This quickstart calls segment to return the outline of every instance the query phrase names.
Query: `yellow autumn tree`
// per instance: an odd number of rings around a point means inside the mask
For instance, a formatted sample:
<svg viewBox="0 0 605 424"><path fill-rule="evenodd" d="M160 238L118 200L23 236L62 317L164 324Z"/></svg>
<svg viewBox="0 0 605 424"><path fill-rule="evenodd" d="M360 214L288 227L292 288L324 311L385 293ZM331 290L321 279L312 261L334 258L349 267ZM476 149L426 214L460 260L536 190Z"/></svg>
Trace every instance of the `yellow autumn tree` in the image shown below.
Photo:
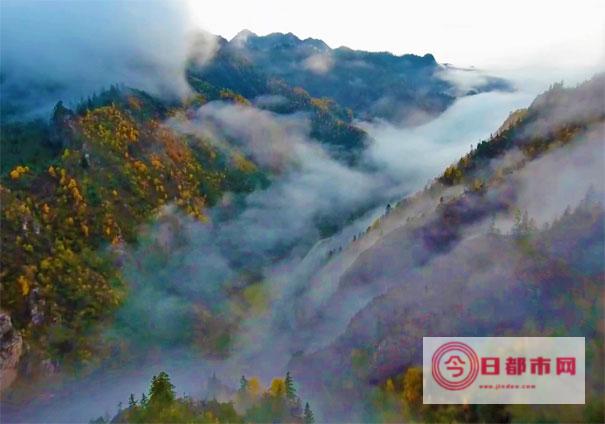
<svg viewBox="0 0 605 424"><path fill-rule="evenodd" d="M253 377L248 380L247 391L251 396L256 397L260 396L261 392L261 385L259 380L258 377Z"/></svg>
<svg viewBox="0 0 605 424"><path fill-rule="evenodd" d="M385 391L388 393L395 393L395 386L393 381L392 378L388 378L385 385Z"/></svg>
<svg viewBox="0 0 605 424"><path fill-rule="evenodd" d="M14 169L10 171L9 176L10 174L11 179L16 180L17 180L23 175L29 172L29 168L30 167L18 165Z"/></svg>
<svg viewBox="0 0 605 424"><path fill-rule="evenodd" d="M404 376L404 384L403 397L405 402L412 407L416 407L422 404L422 395L423 391L422 386L422 369L418 367L410 367L406 372Z"/></svg>
<svg viewBox="0 0 605 424"><path fill-rule="evenodd" d="M272 380L269 390L269 392L272 396L277 397L284 397L286 394L286 386L284 380L280 378L276 378Z"/></svg>

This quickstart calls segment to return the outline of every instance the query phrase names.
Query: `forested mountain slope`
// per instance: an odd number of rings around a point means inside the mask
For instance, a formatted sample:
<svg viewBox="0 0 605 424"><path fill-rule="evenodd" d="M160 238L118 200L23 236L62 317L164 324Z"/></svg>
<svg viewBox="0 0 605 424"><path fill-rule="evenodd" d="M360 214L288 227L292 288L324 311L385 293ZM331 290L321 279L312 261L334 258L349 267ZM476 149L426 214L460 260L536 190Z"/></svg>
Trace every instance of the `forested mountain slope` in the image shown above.
<svg viewBox="0 0 605 424"><path fill-rule="evenodd" d="M18 350L27 360L26 374L37 374L33 369L43 364L81 364L95 359L100 346L92 347L97 324L109 318L128 294L121 273L121 252L138 241L140 226L156 219L166 207L175 206L196 220L207 221L207 211L226 193L243 194L267 187L282 170L257 162L239 136L184 131L181 126L194 121L202 105L231 105L254 111L254 106L241 94L193 76L189 79L195 93L182 102L164 100L131 88L114 86L81 102L71 109L58 102L48 121L43 117L32 119L11 114L10 105L3 104L2 147L2 304L9 331L23 335L24 344ZM338 160L351 164L367 144L367 133L352 124L351 115L331 101L314 99L303 90L293 89L282 82L274 82L272 87L287 99L267 113L285 116L310 113L311 141L327 144L326 150Z"/></svg>
<svg viewBox="0 0 605 424"><path fill-rule="evenodd" d="M313 279L309 297L301 299L301 305L312 305L313 291L331 285L334 294L305 315L310 325L317 322L313 310L322 317L320 322L340 322L347 330L327 347L291 361L292 370L315 395L330 419L396 420L504 420L561 419L568 421L603 420L603 403L598 394L603 390L603 303L605 292L603 265L605 238L604 179L605 77L601 75L572 89L557 84L536 99L528 109L513 115L513 122L479 145L422 192L401 201L339 253L332 255L323 269ZM587 336L587 406L563 409L555 407L451 408L421 405L420 367L422 358L422 336L503 336L508 335L557 336ZM368 302L358 313L355 306Z"/></svg>
<svg viewBox="0 0 605 424"><path fill-rule="evenodd" d="M315 97L334 99L337 103L352 110L356 117L364 119L378 117L398 122L422 121L422 115L434 116L447 108L459 94L453 82L445 78L446 68L438 64L431 54L420 56L410 54L399 56L386 52L366 52L343 47L332 49L321 40L309 38L302 40L292 34L275 33L264 36L259 36L249 31L242 31L230 41L222 40L219 52L219 58L204 71L213 80L228 81L239 86L246 85L246 92L256 95L265 93L263 75L281 79L293 86L302 87ZM483 91L511 89L510 84L499 78L487 77L462 95L472 94ZM258 71L254 74L246 72L246 78L232 78L233 72L228 72L224 62L226 58L245 67L251 65Z"/></svg>
<svg viewBox="0 0 605 424"><path fill-rule="evenodd" d="M185 112L186 108L172 109L141 92L124 88L113 88L71 111L59 103L55 109L50 124L40 121L9 123L2 126L2 305L11 318L13 326L23 334L30 365L49 360L56 363L85 363L93 358L94 331L99 322L110 316L126 295L126 287L120 273L120 252L129 244L136 243L140 226L162 213L164 207L174 205L196 220L205 221L207 208L215 203L225 191L248 192L268 183L267 176L235 148L219 148L209 140L182 135L163 123L166 118Z"/></svg>

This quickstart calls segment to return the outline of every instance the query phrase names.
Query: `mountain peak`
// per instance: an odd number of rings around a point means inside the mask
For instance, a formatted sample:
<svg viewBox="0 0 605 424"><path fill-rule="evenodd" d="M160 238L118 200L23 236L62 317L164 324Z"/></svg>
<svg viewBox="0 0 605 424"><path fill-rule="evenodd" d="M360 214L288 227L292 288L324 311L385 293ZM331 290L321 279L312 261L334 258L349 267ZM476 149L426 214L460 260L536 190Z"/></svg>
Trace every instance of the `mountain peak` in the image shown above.
<svg viewBox="0 0 605 424"><path fill-rule="evenodd" d="M250 30L246 29L244 29L240 31L229 41L232 42L245 42L248 38L253 37L257 37L257 34L256 34Z"/></svg>

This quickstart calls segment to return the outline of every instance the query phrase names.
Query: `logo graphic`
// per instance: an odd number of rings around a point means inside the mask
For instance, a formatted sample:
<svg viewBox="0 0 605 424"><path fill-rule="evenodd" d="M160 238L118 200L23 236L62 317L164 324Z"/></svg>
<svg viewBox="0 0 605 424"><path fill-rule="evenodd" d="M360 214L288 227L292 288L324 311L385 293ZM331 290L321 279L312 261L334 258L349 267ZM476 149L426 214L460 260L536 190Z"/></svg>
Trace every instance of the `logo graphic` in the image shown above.
<svg viewBox="0 0 605 424"><path fill-rule="evenodd" d="M474 350L465 343L452 341L445 343L435 351L432 357L432 375L436 382L442 387L448 390L461 390L466 388L472 384L477 378L479 371L479 360L477 355Z"/></svg>
<svg viewBox="0 0 605 424"><path fill-rule="evenodd" d="M585 404L585 339L581 337L423 337L423 403L428 404Z"/></svg>

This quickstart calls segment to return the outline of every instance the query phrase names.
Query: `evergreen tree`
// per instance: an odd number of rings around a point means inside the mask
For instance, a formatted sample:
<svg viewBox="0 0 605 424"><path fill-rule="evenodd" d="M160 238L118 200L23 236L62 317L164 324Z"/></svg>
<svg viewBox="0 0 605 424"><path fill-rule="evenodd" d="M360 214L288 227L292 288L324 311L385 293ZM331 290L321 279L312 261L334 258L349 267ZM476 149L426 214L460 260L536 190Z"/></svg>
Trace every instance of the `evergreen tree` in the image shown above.
<svg viewBox="0 0 605 424"><path fill-rule="evenodd" d="M285 383L286 391L286 395L288 399L294 399L296 396L296 390L294 386L294 383L289 371L286 374Z"/></svg>
<svg viewBox="0 0 605 424"><path fill-rule="evenodd" d="M246 391L248 387L248 382L245 376L242 376L240 380L240 386L239 391L242 393L246 392Z"/></svg>
<svg viewBox="0 0 605 424"><path fill-rule="evenodd" d="M132 408L130 409L137 407L137 402L134 397L134 394L131 393L129 399L129 408Z"/></svg>
<svg viewBox="0 0 605 424"><path fill-rule="evenodd" d="M148 401L147 397L144 392L143 394L142 392L141 401L140 399L140 404L143 408L144 407L147 405L147 401Z"/></svg>
<svg viewBox="0 0 605 424"><path fill-rule="evenodd" d="M303 420L304 424L313 424L315 423L315 419L308 402L305 405Z"/></svg>
<svg viewBox="0 0 605 424"><path fill-rule="evenodd" d="M169 377L167 373L162 371L159 375L153 377L151 386L150 390L149 403L156 405L166 405L172 403L175 399L175 395L174 386L171 382Z"/></svg>

